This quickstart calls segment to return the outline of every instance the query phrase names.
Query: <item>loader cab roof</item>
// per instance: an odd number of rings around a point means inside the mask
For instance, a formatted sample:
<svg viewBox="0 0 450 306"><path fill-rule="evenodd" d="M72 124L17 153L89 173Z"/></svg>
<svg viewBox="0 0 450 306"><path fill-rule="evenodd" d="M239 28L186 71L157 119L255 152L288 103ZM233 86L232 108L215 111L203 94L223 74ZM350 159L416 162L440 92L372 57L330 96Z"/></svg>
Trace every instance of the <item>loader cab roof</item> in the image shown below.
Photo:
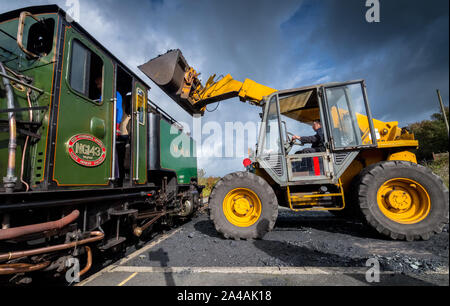
<svg viewBox="0 0 450 306"><path fill-rule="evenodd" d="M279 96L280 112L283 115L300 122L312 125L314 120L320 119L319 96L319 92L322 88L342 86L348 84L358 82L362 82L362 80L358 80L356 81L352 81L341 83L334 82L332 83L326 83L279 91L275 93Z"/></svg>
<svg viewBox="0 0 450 306"><path fill-rule="evenodd" d="M100 49L109 57L112 59L126 71L142 84L149 89L152 88L122 62L116 57L105 47L86 30L79 24L75 21L68 21L67 16L70 16L62 9L57 5L42 5L40 6L32 6L26 7L11 11L0 14L0 23L13 19L19 18L21 12L26 11L31 13L35 15L40 14L51 14L53 13L58 14L68 23L75 29L84 35L94 44Z"/></svg>

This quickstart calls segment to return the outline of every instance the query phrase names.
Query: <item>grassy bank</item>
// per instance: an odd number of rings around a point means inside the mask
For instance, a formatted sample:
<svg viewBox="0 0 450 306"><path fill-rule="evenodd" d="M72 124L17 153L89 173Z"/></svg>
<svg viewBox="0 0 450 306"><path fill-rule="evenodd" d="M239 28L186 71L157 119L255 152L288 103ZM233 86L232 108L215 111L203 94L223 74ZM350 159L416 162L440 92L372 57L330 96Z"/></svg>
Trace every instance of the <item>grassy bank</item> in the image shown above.
<svg viewBox="0 0 450 306"><path fill-rule="evenodd" d="M442 154L439 158L434 161L428 162L426 164L431 170L442 178L447 187L449 187L449 155L448 153L446 154Z"/></svg>
<svg viewBox="0 0 450 306"><path fill-rule="evenodd" d="M204 185L205 187L203 190L202 197L209 197L210 194L214 186L220 178L221 177L205 177L199 179L199 183L200 185Z"/></svg>

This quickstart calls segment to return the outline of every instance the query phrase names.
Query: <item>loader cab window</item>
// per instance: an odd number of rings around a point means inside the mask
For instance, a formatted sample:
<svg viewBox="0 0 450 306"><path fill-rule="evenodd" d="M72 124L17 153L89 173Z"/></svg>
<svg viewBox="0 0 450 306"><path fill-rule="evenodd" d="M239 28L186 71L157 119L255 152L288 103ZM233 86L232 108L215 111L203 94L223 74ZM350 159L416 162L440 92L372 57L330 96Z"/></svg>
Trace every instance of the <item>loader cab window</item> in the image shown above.
<svg viewBox="0 0 450 306"><path fill-rule="evenodd" d="M308 88L297 92L284 94L280 95L280 111L281 119L284 131L288 175L289 181L302 181L314 179L327 179L326 173L328 168L326 161L327 153L325 147L326 138L323 132L324 126L321 119L321 113L317 88ZM302 137L302 140L292 141L293 135Z"/></svg>
<svg viewBox="0 0 450 306"><path fill-rule="evenodd" d="M315 121L320 121L321 116L316 88L279 96L280 98L280 110L281 120L283 123L285 142L288 142L288 138L292 137L293 135L310 137L318 133L314 129ZM300 144L300 142L294 142L292 149L287 152L291 155L305 153L301 151L308 151L313 146L311 142L307 142ZM321 126L323 131L323 126L322 122L319 122ZM315 151L324 151L322 148Z"/></svg>
<svg viewBox="0 0 450 306"><path fill-rule="evenodd" d="M270 100L267 112L265 131L264 140L263 150L262 151L263 155L273 155L273 154L277 155L282 153L281 146L280 132L278 112L277 103L277 97L275 96Z"/></svg>
<svg viewBox="0 0 450 306"><path fill-rule="evenodd" d="M260 131L258 144L257 157L260 159L261 167L269 169L273 174L281 179L285 179L286 174L285 167L284 152L279 121L278 97L275 93L265 105L265 111L264 111L262 127Z"/></svg>
<svg viewBox="0 0 450 306"><path fill-rule="evenodd" d="M103 79L103 61L97 54L93 52L80 42L77 40L73 40L70 66L70 85L75 91L96 102L100 103L102 99Z"/></svg>
<svg viewBox="0 0 450 306"><path fill-rule="evenodd" d="M27 45L27 49L31 52L37 55L41 56L45 56L51 53L53 46L53 42L55 26L55 20L50 18L49 19L45 19L35 23L30 27L28 35Z"/></svg>
<svg viewBox="0 0 450 306"><path fill-rule="evenodd" d="M373 144L365 103L361 82L355 84L326 88L326 96L329 110L329 114L332 134L335 148L349 148L358 146L369 145Z"/></svg>

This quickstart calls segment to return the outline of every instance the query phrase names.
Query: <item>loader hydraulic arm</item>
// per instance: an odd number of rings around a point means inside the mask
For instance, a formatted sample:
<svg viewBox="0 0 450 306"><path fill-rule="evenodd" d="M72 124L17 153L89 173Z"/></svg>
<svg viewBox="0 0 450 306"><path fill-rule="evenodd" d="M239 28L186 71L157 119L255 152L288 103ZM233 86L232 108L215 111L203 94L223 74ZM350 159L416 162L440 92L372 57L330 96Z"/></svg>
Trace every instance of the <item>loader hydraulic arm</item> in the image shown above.
<svg viewBox="0 0 450 306"><path fill-rule="evenodd" d="M208 104L225 100L230 98L237 97L243 102L249 102L255 105L260 105L260 104L264 97L276 92L276 90L260 84L247 78L244 82L242 82L235 80L229 74L216 82L214 82L215 75L211 76L205 86L191 90L189 98L195 106L204 107Z"/></svg>
<svg viewBox="0 0 450 306"><path fill-rule="evenodd" d="M204 86L199 79L199 74L191 67L187 63L180 50L171 50L165 54L151 60L138 68L142 71L176 102L191 114L195 113L199 113L203 114L207 105L213 103L236 97L238 97L243 102L248 102L255 105L260 105L263 98L277 91L277 90L267 87L249 79L242 82L233 79L230 74L215 81L216 74L210 77Z"/></svg>

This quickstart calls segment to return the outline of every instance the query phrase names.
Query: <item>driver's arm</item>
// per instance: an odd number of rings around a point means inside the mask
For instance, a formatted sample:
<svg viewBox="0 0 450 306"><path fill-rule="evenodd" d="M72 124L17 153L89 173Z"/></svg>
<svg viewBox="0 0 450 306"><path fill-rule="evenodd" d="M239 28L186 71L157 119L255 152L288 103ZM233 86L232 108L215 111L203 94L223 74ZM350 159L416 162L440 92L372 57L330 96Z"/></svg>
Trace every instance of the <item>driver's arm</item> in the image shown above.
<svg viewBox="0 0 450 306"><path fill-rule="evenodd" d="M292 139L295 140L299 140L303 143L305 144L314 143L318 141L318 140L316 135L312 136L293 136Z"/></svg>

